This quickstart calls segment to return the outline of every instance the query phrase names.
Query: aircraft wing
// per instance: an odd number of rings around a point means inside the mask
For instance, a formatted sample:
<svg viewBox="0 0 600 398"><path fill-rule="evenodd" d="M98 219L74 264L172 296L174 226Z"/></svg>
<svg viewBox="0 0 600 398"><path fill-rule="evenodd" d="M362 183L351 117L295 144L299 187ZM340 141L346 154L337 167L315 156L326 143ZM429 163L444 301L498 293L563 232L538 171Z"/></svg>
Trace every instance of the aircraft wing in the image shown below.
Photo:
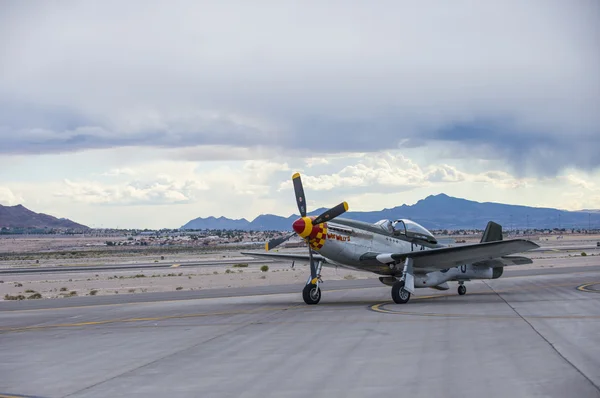
<svg viewBox="0 0 600 398"><path fill-rule="evenodd" d="M476 266L487 267L499 267L519 265L530 264L534 263L530 258L519 256L505 256L490 260L485 260L471 263Z"/></svg>
<svg viewBox="0 0 600 398"><path fill-rule="evenodd" d="M241 252L241 254L250 256L255 257L265 257L273 259L287 260L294 261L292 260L310 262L309 254L295 253L278 253L256 252ZM313 260L326 262L325 258L319 254L313 252Z"/></svg>
<svg viewBox="0 0 600 398"><path fill-rule="evenodd" d="M533 242L522 239L514 239L516 240L496 241L460 246L450 247L406 253L378 254L374 257L380 262L386 263L395 262L404 262L406 258L413 258L413 269L424 271L431 271L445 269L467 264L489 265L492 266L515 265L521 263L526 263L523 257L507 257L503 257L511 254L523 252L540 247ZM365 260L373 260L371 259L365 258Z"/></svg>

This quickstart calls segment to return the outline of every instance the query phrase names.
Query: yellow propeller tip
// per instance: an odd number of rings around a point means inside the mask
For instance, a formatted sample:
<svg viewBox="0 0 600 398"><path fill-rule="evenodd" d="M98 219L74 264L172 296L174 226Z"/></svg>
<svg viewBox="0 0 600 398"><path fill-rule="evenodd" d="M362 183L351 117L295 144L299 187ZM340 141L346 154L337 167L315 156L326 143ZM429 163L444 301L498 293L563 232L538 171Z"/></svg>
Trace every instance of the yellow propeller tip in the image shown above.
<svg viewBox="0 0 600 398"><path fill-rule="evenodd" d="M292 179L295 179L300 177L300 173L295 173L292 177Z"/></svg>
<svg viewBox="0 0 600 398"><path fill-rule="evenodd" d="M267 241L265 245L265 250L268 251L269 251L269 246Z"/></svg>
<svg viewBox="0 0 600 398"><path fill-rule="evenodd" d="M347 202L343 202L344 207L345 211L348 211L349 207Z"/></svg>

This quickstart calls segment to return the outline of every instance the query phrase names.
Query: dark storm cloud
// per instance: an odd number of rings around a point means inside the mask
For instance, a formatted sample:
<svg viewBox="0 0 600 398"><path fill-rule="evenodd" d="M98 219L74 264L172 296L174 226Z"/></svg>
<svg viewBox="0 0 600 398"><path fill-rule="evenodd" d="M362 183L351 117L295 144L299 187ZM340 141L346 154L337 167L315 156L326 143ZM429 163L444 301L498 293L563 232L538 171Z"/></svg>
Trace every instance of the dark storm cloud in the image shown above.
<svg viewBox="0 0 600 398"><path fill-rule="evenodd" d="M19 103L6 104L0 108L0 154L29 154L70 152L89 149L135 146L147 146L171 148L179 148L203 145L226 145L251 146L265 134L252 125L246 125L226 115L222 116L188 115L184 118L173 116L151 123L145 123L141 126L115 123L107 118L90 116L65 107L48 107Z"/></svg>
<svg viewBox="0 0 600 398"><path fill-rule="evenodd" d="M7 7L0 18L0 101L0 153L68 152L86 149L125 146L148 146L182 148L205 145L270 146L300 153L350 152L421 146L444 141L455 146L456 155L506 158L508 167L522 172L553 173L569 165L587 169L599 167L600 93L600 7L596 1L541 1L467 2L410 2L384 1L372 3L322 2L271 2L259 5L246 2L202 3L179 1L171 3L119 2L51 4L47 2Z"/></svg>
<svg viewBox="0 0 600 398"><path fill-rule="evenodd" d="M466 148L462 153L462 157L473 156L492 159L502 158L507 159L512 172L519 176L534 172L539 175L554 175L563 168L569 166L588 170L600 167L600 158L597 153L600 148L600 130L596 133L588 133L580 131L566 131L562 134L548 134L544 131L533 129L528 130L520 127L511 121L488 121L475 122L466 124L462 123L454 124L433 132L430 136L432 140L463 144Z"/></svg>

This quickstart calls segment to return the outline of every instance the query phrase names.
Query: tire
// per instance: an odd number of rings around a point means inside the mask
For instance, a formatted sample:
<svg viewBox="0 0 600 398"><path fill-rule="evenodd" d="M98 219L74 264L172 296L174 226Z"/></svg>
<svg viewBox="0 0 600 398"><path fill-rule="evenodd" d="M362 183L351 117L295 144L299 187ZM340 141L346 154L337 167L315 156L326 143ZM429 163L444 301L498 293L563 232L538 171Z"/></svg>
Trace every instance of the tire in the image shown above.
<svg viewBox="0 0 600 398"><path fill-rule="evenodd" d="M305 303L309 305L314 305L318 304L321 298L321 291L319 287L318 287L314 284L307 284L304 288L302 293L303 297Z"/></svg>
<svg viewBox="0 0 600 398"><path fill-rule="evenodd" d="M463 285L459 285L458 290L458 294L461 295L465 295L466 293L466 287Z"/></svg>
<svg viewBox="0 0 600 398"><path fill-rule="evenodd" d="M392 297L393 301L397 304L404 304L408 302L410 298L411 294L406 290L404 288L404 281L400 281L395 283L392 287Z"/></svg>

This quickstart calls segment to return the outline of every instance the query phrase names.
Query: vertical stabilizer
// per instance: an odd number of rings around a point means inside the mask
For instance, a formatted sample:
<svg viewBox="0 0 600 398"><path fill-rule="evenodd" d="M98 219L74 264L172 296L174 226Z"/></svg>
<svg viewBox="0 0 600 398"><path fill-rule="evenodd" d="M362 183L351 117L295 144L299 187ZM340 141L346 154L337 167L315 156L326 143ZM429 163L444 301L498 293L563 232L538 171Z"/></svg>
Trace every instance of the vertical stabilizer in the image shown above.
<svg viewBox="0 0 600 398"><path fill-rule="evenodd" d="M503 240L502 231L502 226L492 221L489 221L484 232L480 243L488 242L499 241Z"/></svg>

